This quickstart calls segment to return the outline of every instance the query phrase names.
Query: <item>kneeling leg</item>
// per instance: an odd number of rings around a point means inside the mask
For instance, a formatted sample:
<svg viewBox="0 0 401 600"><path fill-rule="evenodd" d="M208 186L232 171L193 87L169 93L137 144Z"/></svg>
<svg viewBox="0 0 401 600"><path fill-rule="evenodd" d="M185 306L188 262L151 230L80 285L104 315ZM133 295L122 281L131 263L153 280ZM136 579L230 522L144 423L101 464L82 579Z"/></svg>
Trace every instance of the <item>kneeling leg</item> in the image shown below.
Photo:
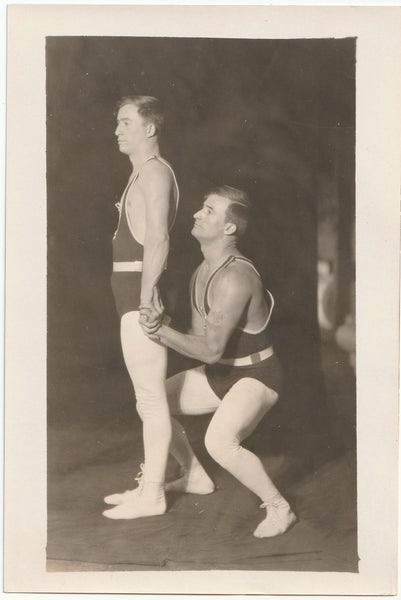
<svg viewBox="0 0 401 600"><path fill-rule="evenodd" d="M275 403L278 397L276 392L268 388L259 381L249 378L244 378L235 384L226 395L213 417L206 434L205 442L208 451L216 461L262 500L262 507L267 508L268 514L264 522L260 524L254 534L258 537L270 537L284 532L294 522L295 518L287 503L278 490L266 472L260 459L253 453L241 446L241 442L252 433L262 418Z"/></svg>

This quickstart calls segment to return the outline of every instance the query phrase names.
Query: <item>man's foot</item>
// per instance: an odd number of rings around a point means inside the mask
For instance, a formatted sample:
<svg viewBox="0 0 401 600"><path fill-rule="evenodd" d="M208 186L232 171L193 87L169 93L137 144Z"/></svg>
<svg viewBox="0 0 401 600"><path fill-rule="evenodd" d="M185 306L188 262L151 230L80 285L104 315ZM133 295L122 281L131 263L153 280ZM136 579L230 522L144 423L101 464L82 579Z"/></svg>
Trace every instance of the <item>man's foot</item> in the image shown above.
<svg viewBox="0 0 401 600"><path fill-rule="evenodd" d="M131 496L129 500L125 502L103 512L103 515L108 518L116 520L121 519L132 519L151 516L161 515L166 512L166 502L164 497L158 499L154 501L151 501L142 494L136 494L135 496Z"/></svg>
<svg viewBox="0 0 401 600"><path fill-rule="evenodd" d="M182 474L180 478L165 484L165 492L179 492L206 495L212 493L215 489L214 484L201 465L188 470L182 467Z"/></svg>
<svg viewBox="0 0 401 600"><path fill-rule="evenodd" d="M124 503L130 500L135 498L143 487L144 464L140 464L140 471L135 478L135 480L138 484L138 486L132 490L126 490L125 492L112 494L104 497L104 501L106 504L117 505Z"/></svg>
<svg viewBox="0 0 401 600"><path fill-rule="evenodd" d="M272 537L285 533L296 521L296 515L292 512L290 507L284 498L281 498L274 502L270 503L262 503L261 508L267 508L267 516L258 526L254 532L254 536L259 538Z"/></svg>
<svg viewBox="0 0 401 600"><path fill-rule="evenodd" d="M112 505L119 505L128 501L138 495L139 491L139 488L136 488L132 490L126 490L125 492L112 494L104 497L104 503Z"/></svg>

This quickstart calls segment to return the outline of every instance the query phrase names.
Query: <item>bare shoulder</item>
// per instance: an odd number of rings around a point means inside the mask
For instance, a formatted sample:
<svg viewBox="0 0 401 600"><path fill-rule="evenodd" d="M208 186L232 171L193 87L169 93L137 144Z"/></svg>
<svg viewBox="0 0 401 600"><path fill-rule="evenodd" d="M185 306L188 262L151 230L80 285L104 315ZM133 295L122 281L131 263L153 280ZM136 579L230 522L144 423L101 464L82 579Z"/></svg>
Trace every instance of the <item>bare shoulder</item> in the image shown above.
<svg viewBox="0 0 401 600"><path fill-rule="evenodd" d="M250 282L253 281L259 281L260 277L250 263L243 260L233 260L223 271L226 275L234 280Z"/></svg>
<svg viewBox="0 0 401 600"><path fill-rule="evenodd" d="M173 181L173 174L171 168L166 164L160 160L156 159L148 160L142 167L140 173L140 179L147 182L150 181L156 181L162 184L166 184L170 185Z"/></svg>
<svg viewBox="0 0 401 600"><path fill-rule="evenodd" d="M228 294L232 293L250 295L257 281L258 277L253 269L249 268L249 266L241 261L232 261L228 266L216 274L216 279L215 283L218 290Z"/></svg>
<svg viewBox="0 0 401 600"><path fill-rule="evenodd" d="M142 193L145 201L150 201L153 208L160 208L160 203L167 208L172 203L174 188L174 181L172 173L167 165L156 159L148 161L142 166L138 180L138 186Z"/></svg>

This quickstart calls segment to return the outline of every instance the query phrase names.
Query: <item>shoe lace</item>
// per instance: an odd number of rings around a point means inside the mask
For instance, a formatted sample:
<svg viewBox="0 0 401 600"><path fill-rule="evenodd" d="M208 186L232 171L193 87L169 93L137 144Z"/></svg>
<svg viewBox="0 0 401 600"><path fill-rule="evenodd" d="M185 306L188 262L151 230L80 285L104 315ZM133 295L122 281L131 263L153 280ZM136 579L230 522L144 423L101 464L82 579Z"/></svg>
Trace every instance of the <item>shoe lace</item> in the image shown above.
<svg viewBox="0 0 401 600"><path fill-rule="evenodd" d="M273 499L269 501L263 502L260 506L260 508L264 508L268 510L267 511L268 515L272 515L272 514L277 512L275 511L285 507L285 503L283 506L283 500L284 499L281 498L277 499ZM272 511L271 509L277 509Z"/></svg>
<svg viewBox="0 0 401 600"><path fill-rule="evenodd" d="M278 508L279 508L279 504L277 501L273 501L271 502L263 502L260 506L259 508L263 508L262 509L266 508L267 510L273 507Z"/></svg>
<svg viewBox="0 0 401 600"><path fill-rule="evenodd" d="M137 483L138 484L138 488L142 488L143 484L144 470L145 466L144 463L141 463L140 466L140 471L139 471L134 479Z"/></svg>
<svg viewBox="0 0 401 600"><path fill-rule="evenodd" d="M260 506L260 508L265 508L267 509L266 520L270 522L277 522L278 520L278 514L277 510L281 507L277 501L271 501L269 502L263 502Z"/></svg>

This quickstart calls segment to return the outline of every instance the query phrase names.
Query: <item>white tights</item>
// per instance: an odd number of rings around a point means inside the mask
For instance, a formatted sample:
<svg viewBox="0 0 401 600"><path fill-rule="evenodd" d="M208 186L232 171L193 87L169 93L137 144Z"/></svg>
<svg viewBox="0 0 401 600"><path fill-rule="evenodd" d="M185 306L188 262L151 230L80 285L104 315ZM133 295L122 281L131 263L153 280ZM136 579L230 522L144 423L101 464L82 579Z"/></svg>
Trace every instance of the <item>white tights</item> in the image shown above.
<svg viewBox="0 0 401 600"><path fill-rule="evenodd" d="M171 435L171 423L166 393L167 349L161 345L145 336L139 324L139 311L132 311L124 314L121 320L121 341L124 360L134 387L137 403L137 410L143 423L143 438L145 463L144 482L162 484L164 481Z"/></svg>
<svg viewBox="0 0 401 600"><path fill-rule="evenodd" d="M121 340L124 359L135 390L138 411L143 423L143 437L145 461L144 482L160 484L164 482L169 450L181 466L189 468L198 462L182 426L169 414L196 415L215 413L206 432L205 443L209 454L224 468L265 502L277 495L278 491L266 473L260 460L251 452L241 446L241 442L252 433L262 418L277 401L277 394L262 383L251 378L245 378L237 382L221 401L209 386L203 366L177 374L166 381L167 353L166 348L146 337L139 324L139 311L133 311L123 315L121 322Z"/></svg>
<svg viewBox="0 0 401 600"><path fill-rule="evenodd" d="M241 446L241 442L252 433L262 418L275 403L278 397L277 393L260 382L251 378L243 378L232 387L221 401L206 381L205 367L201 366L178 374L168 379L166 386L171 414L196 415L214 413L206 433L205 444L210 455L224 468L265 502L278 495L278 491L265 471L263 465L257 456ZM189 443L183 428L176 420L172 419L173 430L170 451L182 467L188 468L198 462Z"/></svg>

